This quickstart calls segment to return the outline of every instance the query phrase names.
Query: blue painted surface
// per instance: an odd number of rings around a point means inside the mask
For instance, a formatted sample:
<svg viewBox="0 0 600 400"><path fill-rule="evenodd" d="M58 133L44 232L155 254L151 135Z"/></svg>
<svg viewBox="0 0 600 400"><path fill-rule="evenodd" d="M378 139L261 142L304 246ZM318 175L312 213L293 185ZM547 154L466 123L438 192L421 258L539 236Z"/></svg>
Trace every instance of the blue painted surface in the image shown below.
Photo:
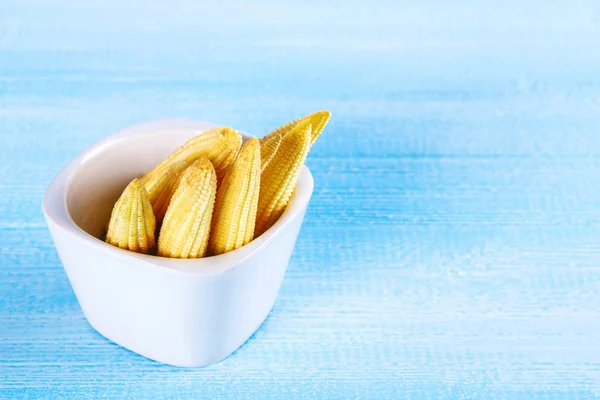
<svg viewBox="0 0 600 400"><path fill-rule="evenodd" d="M2 0L0 14L0 398L186 398L590 398L600 396L600 212L600 7L596 1L510 1L344 2L226 2L200 6L190 2L148 2L142 7L125 6L114 0L95 5L74 1ZM203 369L179 369L157 364L106 341L87 324L65 276L42 218L40 202L47 183L73 156L108 133L143 119L177 116L210 120L260 135L290 119L321 108L332 110L333 119L307 160L315 178L315 193L279 298L270 317L249 342L223 363Z"/></svg>

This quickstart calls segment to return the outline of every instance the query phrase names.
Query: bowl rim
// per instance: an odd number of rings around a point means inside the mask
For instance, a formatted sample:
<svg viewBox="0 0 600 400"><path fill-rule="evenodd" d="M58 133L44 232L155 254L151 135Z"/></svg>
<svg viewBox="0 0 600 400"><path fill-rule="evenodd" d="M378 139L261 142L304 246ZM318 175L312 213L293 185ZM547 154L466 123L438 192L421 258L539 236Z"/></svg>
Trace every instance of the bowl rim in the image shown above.
<svg viewBox="0 0 600 400"><path fill-rule="evenodd" d="M181 118L166 118L146 121L128 126L103 138L82 151L61 170L47 187L41 204L47 223L70 235L81 244L92 247L103 252L108 256L113 257L125 262L133 262L148 268L156 268L169 273L181 273L208 276L221 274L236 268L257 253L262 251L277 237L290 226L295 219L303 216L314 189L314 181L309 168L303 166L296 188L285 211L275 224L260 236L249 243L233 251L219 255L196 259L175 259L137 253L110 245L83 230L72 219L66 203L72 178L90 161L100 156L120 141L150 134L169 134L168 130L186 130L202 132L213 127L226 126L200 120ZM242 131L238 131L246 141L254 136Z"/></svg>

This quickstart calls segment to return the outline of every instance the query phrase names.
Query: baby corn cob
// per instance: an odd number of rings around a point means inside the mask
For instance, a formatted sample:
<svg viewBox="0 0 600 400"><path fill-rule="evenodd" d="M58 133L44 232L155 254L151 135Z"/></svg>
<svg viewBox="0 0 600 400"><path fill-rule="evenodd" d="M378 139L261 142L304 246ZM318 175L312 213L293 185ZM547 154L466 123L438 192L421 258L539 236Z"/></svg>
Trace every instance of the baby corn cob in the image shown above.
<svg viewBox="0 0 600 400"><path fill-rule="evenodd" d="M275 156L262 173L256 223L255 236L262 234L274 224L284 211L294 190L302 166L310 149L311 137L311 120L304 120L299 123L288 133L284 136Z"/></svg>
<svg viewBox="0 0 600 400"><path fill-rule="evenodd" d="M209 245L209 251L213 254L222 254L236 249L250 242L253 238L260 187L261 165L261 151L258 139L250 139L243 146L236 160L229 169L218 190Z"/></svg>
<svg viewBox="0 0 600 400"><path fill-rule="evenodd" d="M120 197L114 205L107 231L106 242L120 248L142 253L146 253L155 246L155 238L154 236L156 224L155 217L146 191L138 179L134 179L125 189Z"/></svg>
<svg viewBox="0 0 600 400"><path fill-rule="evenodd" d="M278 135L266 141L260 147L261 167L261 171L265 171L264 170L272 160L276 153L281 143L283 137L282 135Z"/></svg>
<svg viewBox="0 0 600 400"><path fill-rule="evenodd" d="M265 145L269 141L278 136L284 136L300 123L310 119L312 127L311 147L319 136L329 120L331 115L330 111L322 110L302 117L286 124L276 129L261 139L261 145Z"/></svg>
<svg viewBox="0 0 600 400"><path fill-rule="evenodd" d="M180 182L172 198L168 208L160 231L158 245L158 255L167 257L180 258L199 258L205 255L209 237L212 216L216 193L217 179L213 166L207 158L202 157L189 167L183 174Z"/></svg>
<svg viewBox="0 0 600 400"><path fill-rule="evenodd" d="M205 156L212 163L219 178L223 177L225 172L228 167L235 159L242 143L242 138L234 129L227 127L219 127L208 130L191 139L142 177L142 181L149 181L151 175L163 175L168 167L175 163L183 161L188 161L190 165L199 158Z"/></svg>
<svg viewBox="0 0 600 400"><path fill-rule="evenodd" d="M171 164L165 165L163 173L148 174L139 179L148 193L149 200L152 205L154 212L157 221L162 221L164 217L172 196L178 185L184 170L192 163L187 160L183 160Z"/></svg>

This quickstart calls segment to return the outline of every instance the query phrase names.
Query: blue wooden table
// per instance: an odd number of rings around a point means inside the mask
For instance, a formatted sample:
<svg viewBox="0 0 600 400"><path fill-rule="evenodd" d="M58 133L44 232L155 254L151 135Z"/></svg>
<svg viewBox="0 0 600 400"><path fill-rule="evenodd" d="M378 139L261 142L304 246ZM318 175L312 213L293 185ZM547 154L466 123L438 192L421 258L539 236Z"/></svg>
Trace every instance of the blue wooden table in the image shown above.
<svg viewBox="0 0 600 400"><path fill-rule="evenodd" d="M115 0L101 2L1 0L0 5L0 398L404 398L591 398L600 394L600 7L595 1L495 1L367 2L223 2L208 5L153 1L134 7ZM315 176L315 192L277 303L267 321L245 345L222 363L203 369L183 369L157 364L105 340L87 324L69 285L41 214L41 198L48 183L71 158L98 139L124 126L149 118L192 117L229 125L259 135L291 119L324 107L334 116L306 162Z"/></svg>

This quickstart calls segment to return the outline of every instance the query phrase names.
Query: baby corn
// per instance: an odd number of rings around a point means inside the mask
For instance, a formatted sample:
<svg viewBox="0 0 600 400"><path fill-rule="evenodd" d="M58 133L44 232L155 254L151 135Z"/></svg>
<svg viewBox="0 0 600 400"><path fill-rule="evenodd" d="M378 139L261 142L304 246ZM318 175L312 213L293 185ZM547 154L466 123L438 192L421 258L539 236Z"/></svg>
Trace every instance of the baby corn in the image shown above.
<svg viewBox="0 0 600 400"><path fill-rule="evenodd" d="M242 136L230 127L213 128L189 140L143 176L130 182L115 204L106 228L106 242L123 249L144 253L158 247L152 254L173 258L198 258L226 253L242 247L272 227L284 212L294 191L308 152L330 119L330 112L323 110L307 115L281 126L260 139L250 139L242 147Z"/></svg>
<svg viewBox="0 0 600 400"><path fill-rule="evenodd" d="M106 242L120 248L142 253L146 253L155 246L155 236L154 236L156 224L155 217L146 191L138 179L134 179L125 189L120 197L115 204L111 216L106 237Z"/></svg>
<svg viewBox="0 0 600 400"><path fill-rule="evenodd" d="M272 160L276 153L281 143L283 137L282 135L278 135L269 140L265 141L265 143L260 145L261 169L261 171L265 171L264 170Z"/></svg>
<svg viewBox="0 0 600 400"><path fill-rule="evenodd" d="M260 187L261 165L261 149L258 139L249 139L242 148L236 160L229 169L219 188L215 205L209 247L210 254L222 254L236 249L250 242L253 238Z"/></svg>
<svg viewBox="0 0 600 400"><path fill-rule="evenodd" d="M217 127L209 130L191 139L155 167L142 178L143 181L149 181L151 175L163 175L170 165L183 161L188 161L190 165L195 161L203 156L207 158L213 165L218 177L222 178L226 170L235 159L242 143L242 138L234 129L227 127Z"/></svg>
<svg viewBox="0 0 600 400"><path fill-rule="evenodd" d="M216 194L217 178L214 167L207 158L203 157L186 169L168 207L159 236L158 255L175 258L199 258L205 256L209 237L211 221Z"/></svg>
<svg viewBox="0 0 600 400"><path fill-rule="evenodd" d="M286 124L276 129L261 139L261 145L264 145L271 140L279 136L284 136L300 123L310 119L312 127L311 147L315 142L330 119L331 113L325 110L322 110L302 117Z"/></svg>
<svg viewBox="0 0 600 400"><path fill-rule="evenodd" d="M302 166L309 150L312 137L311 120L307 119L300 122L284 135L275 156L262 173L256 223L255 236L262 234L274 224L284 211L294 190Z"/></svg>
<svg viewBox="0 0 600 400"><path fill-rule="evenodd" d="M148 174L139 179L148 193L149 200L152 205L156 219L159 222L163 220L173 194L177 188L182 175L185 170L191 163L187 160L183 160L171 164L165 165L163 173Z"/></svg>

